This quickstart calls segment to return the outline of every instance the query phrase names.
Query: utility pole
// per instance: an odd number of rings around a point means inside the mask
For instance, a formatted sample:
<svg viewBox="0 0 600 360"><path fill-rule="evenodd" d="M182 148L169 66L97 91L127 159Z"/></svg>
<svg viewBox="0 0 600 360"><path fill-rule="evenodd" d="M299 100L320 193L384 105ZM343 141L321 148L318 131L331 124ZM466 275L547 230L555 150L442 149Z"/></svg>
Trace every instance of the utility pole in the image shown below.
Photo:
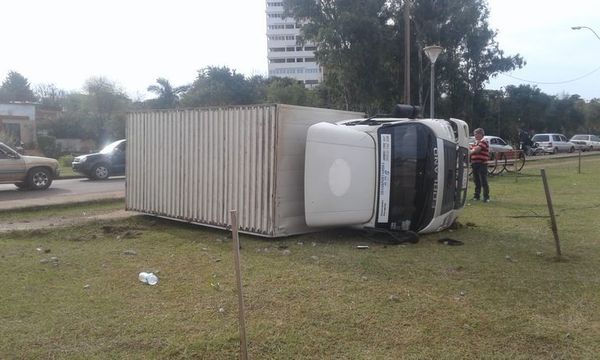
<svg viewBox="0 0 600 360"><path fill-rule="evenodd" d="M404 0L404 17L405 49L404 53L405 57L404 68L404 103L410 105L411 105L410 84L410 20L410 0Z"/></svg>

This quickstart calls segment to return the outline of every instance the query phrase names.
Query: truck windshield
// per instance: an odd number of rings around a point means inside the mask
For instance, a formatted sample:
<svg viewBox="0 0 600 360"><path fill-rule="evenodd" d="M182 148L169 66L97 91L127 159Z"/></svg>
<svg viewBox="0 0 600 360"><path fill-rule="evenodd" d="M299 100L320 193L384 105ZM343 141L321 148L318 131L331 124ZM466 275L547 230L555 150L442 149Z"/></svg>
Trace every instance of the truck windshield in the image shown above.
<svg viewBox="0 0 600 360"><path fill-rule="evenodd" d="M435 192L434 183L437 177L437 145L436 138L431 130L423 124L417 123L407 123L384 126L379 129L380 176L377 227L385 228L393 230L408 230L417 231L423 228L432 220L434 213L433 197Z"/></svg>

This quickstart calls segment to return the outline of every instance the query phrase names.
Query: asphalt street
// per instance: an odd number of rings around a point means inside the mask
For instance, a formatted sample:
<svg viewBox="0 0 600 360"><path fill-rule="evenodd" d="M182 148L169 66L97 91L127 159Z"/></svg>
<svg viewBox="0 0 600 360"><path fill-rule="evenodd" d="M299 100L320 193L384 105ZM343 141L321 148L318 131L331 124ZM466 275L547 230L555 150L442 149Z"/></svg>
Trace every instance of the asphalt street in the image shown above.
<svg viewBox="0 0 600 360"><path fill-rule="evenodd" d="M115 199L124 198L125 194L125 177L116 177L101 181L96 181L85 178L67 179L54 181L49 189L40 191L36 191L18 190L13 184L0 185L0 210L6 210L29 207L81 202L113 198Z"/></svg>

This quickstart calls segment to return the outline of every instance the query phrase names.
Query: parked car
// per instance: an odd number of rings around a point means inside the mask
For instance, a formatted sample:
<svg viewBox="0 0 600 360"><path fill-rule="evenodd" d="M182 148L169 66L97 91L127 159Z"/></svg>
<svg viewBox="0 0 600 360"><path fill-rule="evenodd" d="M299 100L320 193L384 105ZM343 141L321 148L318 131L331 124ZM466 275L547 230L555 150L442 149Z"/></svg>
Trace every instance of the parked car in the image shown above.
<svg viewBox="0 0 600 360"><path fill-rule="evenodd" d="M12 183L21 189L42 190L46 189L51 185L53 180L59 176L60 172L58 160L44 157L21 155L15 150L0 142L0 183Z"/></svg>
<svg viewBox="0 0 600 360"><path fill-rule="evenodd" d="M537 134L532 137L532 142L534 143L534 147L540 149L545 153L553 153L555 154L559 152L573 152L576 148L575 144L567 140L567 139L563 134L553 133L544 133L540 134Z"/></svg>
<svg viewBox="0 0 600 360"><path fill-rule="evenodd" d="M501 138L496 136L489 136L487 135L483 137L489 143L489 150L491 153L506 152L514 150L514 148ZM470 146L475 144L475 138L470 136L469 141Z"/></svg>
<svg viewBox="0 0 600 360"><path fill-rule="evenodd" d="M573 136L569 141L573 143L577 146L583 151L600 150L600 137L595 135L585 134L579 134Z"/></svg>
<svg viewBox="0 0 600 360"><path fill-rule="evenodd" d="M100 180L108 179L110 176L125 175L126 146L126 140L122 139L114 142L106 146L99 152L75 157L72 163L72 169L76 172L80 173L91 179Z"/></svg>

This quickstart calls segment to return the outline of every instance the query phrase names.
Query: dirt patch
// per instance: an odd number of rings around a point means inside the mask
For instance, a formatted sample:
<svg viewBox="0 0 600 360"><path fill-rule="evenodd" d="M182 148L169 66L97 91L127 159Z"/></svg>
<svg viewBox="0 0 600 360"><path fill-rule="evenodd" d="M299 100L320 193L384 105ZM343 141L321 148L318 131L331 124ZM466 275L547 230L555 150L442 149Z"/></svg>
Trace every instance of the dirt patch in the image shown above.
<svg viewBox="0 0 600 360"><path fill-rule="evenodd" d="M2 224L0 232L6 232L24 230L38 230L77 225L82 223L101 220L109 220L127 218L135 215L138 213L121 210L117 210L106 213L89 216L52 217L46 217L38 219L28 220L20 222L18 221Z"/></svg>

